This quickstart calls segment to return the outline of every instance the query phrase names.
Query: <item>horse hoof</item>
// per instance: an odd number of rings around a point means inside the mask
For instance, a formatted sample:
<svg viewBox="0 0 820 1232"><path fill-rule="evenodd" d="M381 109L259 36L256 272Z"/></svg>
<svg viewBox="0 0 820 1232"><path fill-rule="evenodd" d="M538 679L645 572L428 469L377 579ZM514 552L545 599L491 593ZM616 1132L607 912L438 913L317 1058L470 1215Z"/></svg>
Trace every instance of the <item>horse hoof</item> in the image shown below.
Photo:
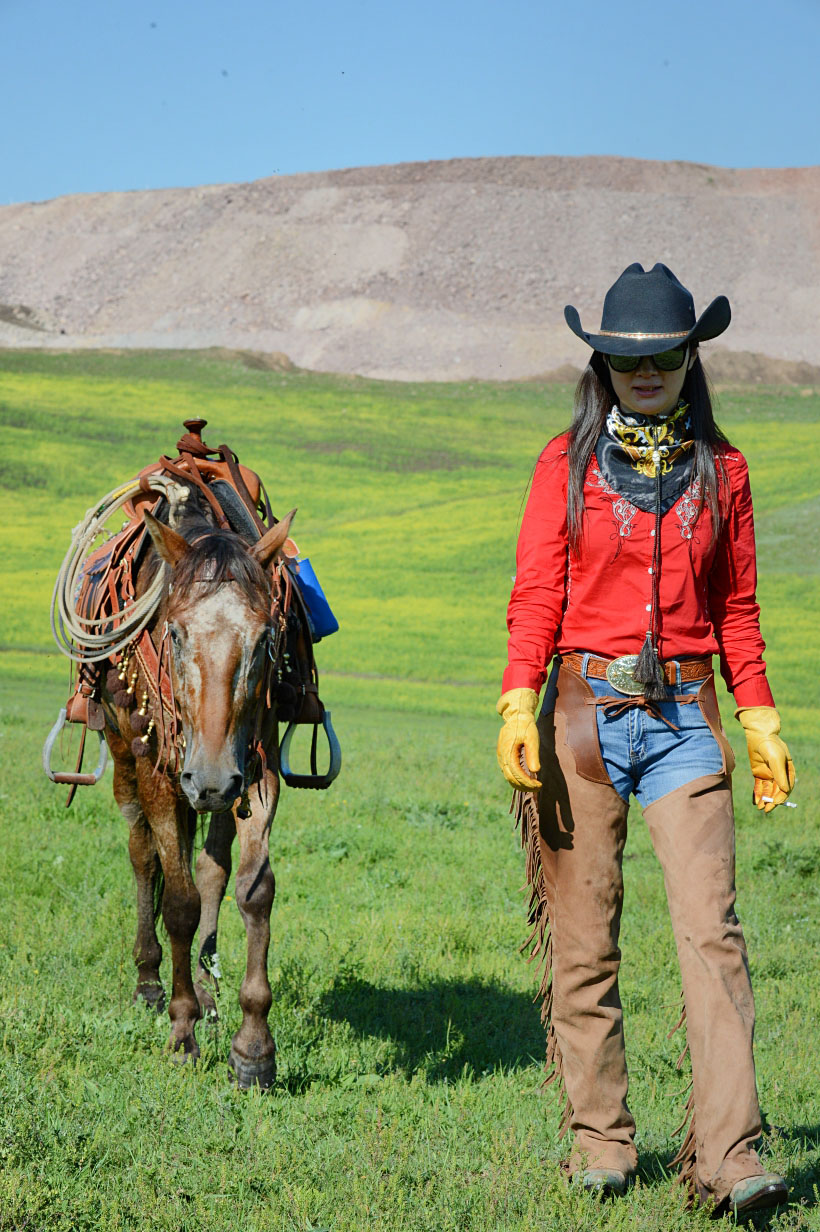
<svg viewBox="0 0 820 1232"><path fill-rule="evenodd" d="M166 1004L164 989L160 983L139 984L134 993L133 1000L135 1004L141 1001L149 1008L160 1014L164 1011Z"/></svg>
<svg viewBox="0 0 820 1232"><path fill-rule="evenodd" d="M168 1050L174 1063L178 1065L190 1064L195 1065L200 1058L200 1050L196 1041L179 1041L172 1032L168 1044Z"/></svg>
<svg viewBox="0 0 820 1232"><path fill-rule="evenodd" d="M276 1066L275 1057L271 1056L257 1060L248 1060L240 1058L232 1048L228 1061L229 1075L240 1090L248 1090L257 1085L261 1090L268 1090L273 1086L276 1075Z"/></svg>

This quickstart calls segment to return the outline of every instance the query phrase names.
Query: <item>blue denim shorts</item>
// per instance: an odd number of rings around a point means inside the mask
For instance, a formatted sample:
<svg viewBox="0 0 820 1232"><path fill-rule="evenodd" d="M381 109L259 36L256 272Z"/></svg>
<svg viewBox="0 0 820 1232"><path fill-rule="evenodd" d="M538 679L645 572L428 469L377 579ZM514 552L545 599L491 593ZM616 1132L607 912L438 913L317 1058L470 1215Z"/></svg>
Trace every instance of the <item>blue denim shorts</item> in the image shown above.
<svg viewBox="0 0 820 1232"><path fill-rule="evenodd" d="M723 773L723 755L696 701L681 704L669 699L658 703L658 710L677 730L645 710L633 706L616 714L607 714L599 707L596 715L600 747L604 765L615 789L626 802L632 793L644 808L670 792L701 776ZM582 673L596 697L620 696L607 680L588 676L586 668L589 657L585 655ZM559 661L555 660L544 696L542 709L549 713L555 706ZM676 687L667 686L668 697L696 695L704 681L680 682L680 668Z"/></svg>

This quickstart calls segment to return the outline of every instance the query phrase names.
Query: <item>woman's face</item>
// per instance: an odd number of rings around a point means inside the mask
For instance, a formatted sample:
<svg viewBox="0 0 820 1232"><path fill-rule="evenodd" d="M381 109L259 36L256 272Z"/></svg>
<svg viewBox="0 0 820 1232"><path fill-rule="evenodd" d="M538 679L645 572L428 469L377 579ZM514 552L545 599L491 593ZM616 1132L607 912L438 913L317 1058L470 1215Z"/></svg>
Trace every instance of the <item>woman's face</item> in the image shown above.
<svg viewBox="0 0 820 1232"><path fill-rule="evenodd" d="M684 362L679 369L672 371L662 371L657 368L651 356L642 356L635 371L620 374L608 364L609 375L618 404L622 409L650 416L661 415L674 409L678 403L686 375L697 355L697 349L690 349Z"/></svg>

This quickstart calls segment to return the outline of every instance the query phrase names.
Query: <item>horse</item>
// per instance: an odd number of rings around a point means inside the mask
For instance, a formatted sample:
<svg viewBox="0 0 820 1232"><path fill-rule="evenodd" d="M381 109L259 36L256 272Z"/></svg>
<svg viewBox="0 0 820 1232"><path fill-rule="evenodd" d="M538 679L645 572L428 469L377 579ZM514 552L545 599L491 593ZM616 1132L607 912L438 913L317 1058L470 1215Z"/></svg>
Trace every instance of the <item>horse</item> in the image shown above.
<svg viewBox="0 0 820 1232"><path fill-rule="evenodd" d="M169 1049L181 1060L194 1060L200 1055L195 1030L201 1016L215 1014L217 921L231 870L233 839L240 841L234 894L247 934L247 963L239 994L242 1022L231 1042L229 1066L239 1087L271 1087L276 1073L275 1045L267 1021L273 997L266 969L275 881L269 858L269 835L279 796L275 669L283 650L283 556L294 511L252 543L231 530L218 527L192 487L172 527L145 510L143 516L151 541L135 569L135 595L143 595L162 569L165 575L159 605L143 637L103 679L100 699L105 718L105 737L114 765L114 798L129 827L129 852L136 883L137 929L133 952L137 973L135 996L161 1012L166 1000L159 973L162 951L155 926L160 911L172 952ZM210 813L211 821L192 876L192 854L198 818ZM192 942L199 927L197 970L192 973Z"/></svg>

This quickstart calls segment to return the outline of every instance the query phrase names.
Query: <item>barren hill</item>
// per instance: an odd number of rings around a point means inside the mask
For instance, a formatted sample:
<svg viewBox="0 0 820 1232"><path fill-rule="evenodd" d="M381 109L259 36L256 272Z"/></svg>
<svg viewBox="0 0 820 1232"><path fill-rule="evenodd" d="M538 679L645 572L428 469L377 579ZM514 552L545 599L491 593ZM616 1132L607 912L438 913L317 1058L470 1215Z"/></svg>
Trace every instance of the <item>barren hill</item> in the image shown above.
<svg viewBox="0 0 820 1232"><path fill-rule="evenodd" d="M84 195L0 208L0 345L54 347L224 347L286 354L300 367L402 379L521 378L584 362L587 352L562 322L564 304L577 305L585 325L598 326L603 292L628 262L664 260L691 287L699 310L717 293L729 294L735 319L718 346L793 362L780 369L799 373L820 359L820 167L778 170L729 170L701 165L608 158L515 157L409 164L270 178L251 183L184 189Z"/></svg>

